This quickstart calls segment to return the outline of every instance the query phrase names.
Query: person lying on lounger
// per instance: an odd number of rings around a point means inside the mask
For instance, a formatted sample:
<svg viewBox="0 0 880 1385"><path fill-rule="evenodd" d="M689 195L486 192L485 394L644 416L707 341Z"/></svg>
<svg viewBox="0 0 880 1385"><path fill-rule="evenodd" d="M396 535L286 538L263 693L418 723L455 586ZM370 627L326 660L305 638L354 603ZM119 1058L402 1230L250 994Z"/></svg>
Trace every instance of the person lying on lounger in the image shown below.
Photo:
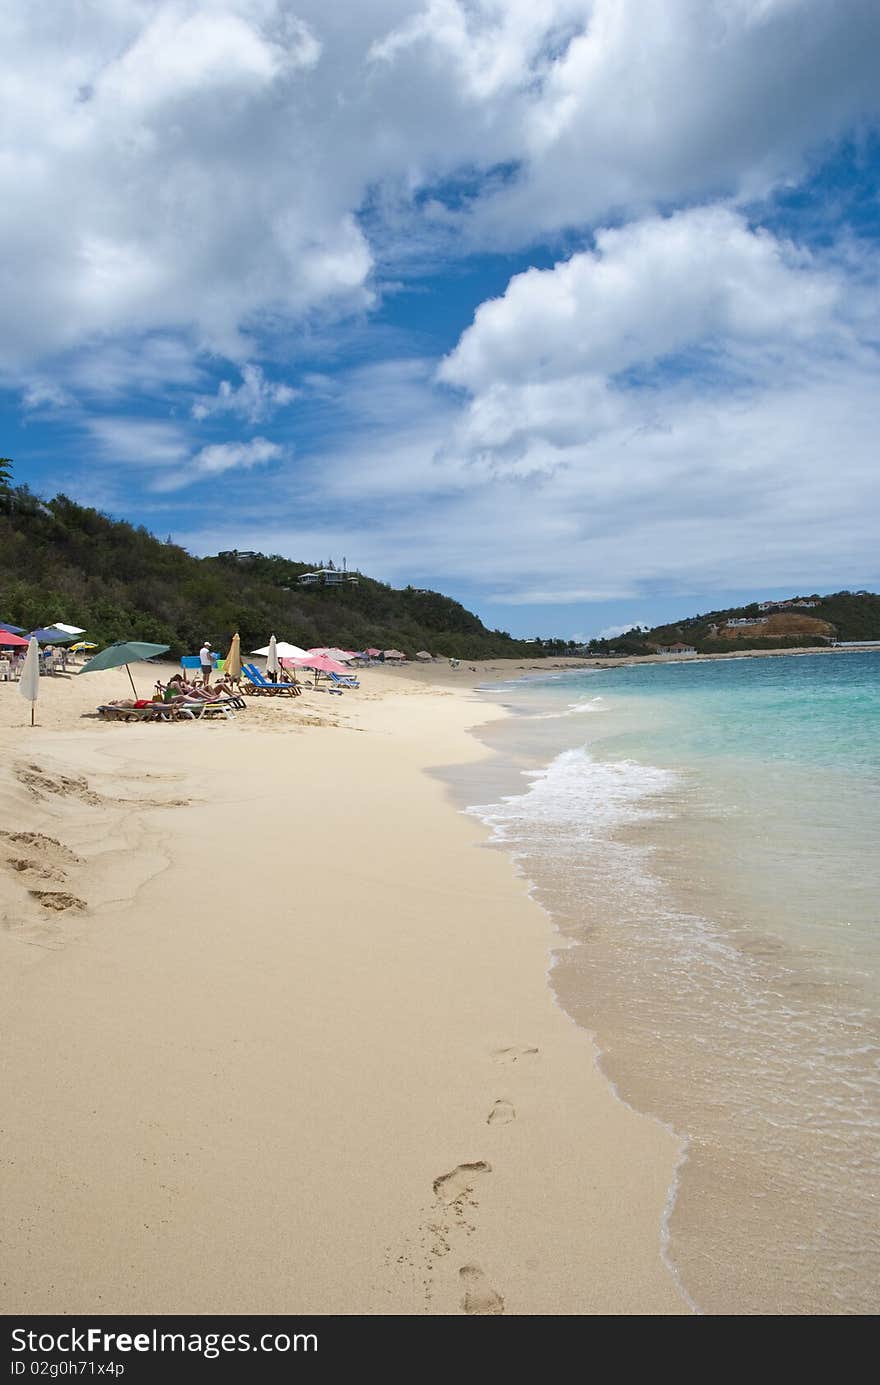
<svg viewBox="0 0 880 1385"><path fill-rule="evenodd" d="M177 707L199 703L223 702L228 699L235 701L237 706L244 706L239 692L229 680L220 678L211 688L187 684L182 675L173 675L167 685L157 684L157 696L166 705Z"/></svg>

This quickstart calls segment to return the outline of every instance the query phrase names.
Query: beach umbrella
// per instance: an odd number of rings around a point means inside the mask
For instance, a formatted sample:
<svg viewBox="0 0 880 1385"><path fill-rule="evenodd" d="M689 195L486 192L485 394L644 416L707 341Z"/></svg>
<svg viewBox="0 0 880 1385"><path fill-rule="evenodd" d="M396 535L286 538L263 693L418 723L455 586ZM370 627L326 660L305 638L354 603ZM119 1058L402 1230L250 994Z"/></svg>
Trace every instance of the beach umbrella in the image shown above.
<svg viewBox="0 0 880 1385"><path fill-rule="evenodd" d="M79 653L87 650L96 649L99 647L96 643L85 641L77 641L76 643L70 646L71 652Z"/></svg>
<svg viewBox="0 0 880 1385"><path fill-rule="evenodd" d="M282 641L276 641L275 644L276 653L279 659L283 658L288 659L304 656L309 652L295 645ZM268 645L259 649L252 651L253 654L263 656L269 656L271 645Z"/></svg>
<svg viewBox="0 0 880 1385"><path fill-rule="evenodd" d="M77 627L59 622L56 622L49 625L46 629L59 631L62 633L74 636L80 635L86 633L83 628Z"/></svg>
<svg viewBox="0 0 880 1385"><path fill-rule="evenodd" d="M37 639L40 644L69 644L75 641L75 636L55 628L42 628L30 632L31 636Z"/></svg>
<svg viewBox="0 0 880 1385"><path fill-rule="evenodd" d="M137 662L154 658L169 651L169 645L132 641L117 641L93 657L79 670L79 674L125 666L136 700L138 696L129 667L130 662Z"/></svg>
<svg viewBox="0 0 880 1385"><path fill-rule="evenodd" d="M340 663L347 662L356 657L352 651L343 650L337 647L317 647L304 651L309 655L322 655L335 660Z"/></svg>
<svg viewBox="0 0 880 1385"><path fill-rule="evenodd" d="M348 670L346 666L324 654L308 654L303 657L289 660L288 663L301 667L315 670L317 683L317 673L323 673L347 674Z"/></svg>
<svg viewBox="0 0 880 1385"><path fill-rule="evenodd" d="M224 664L224 672L227 677L237 682L240 680L242 671L239 633L237 631L233 636Z"/></svg>
<svg viewBox="0 0 880 1385"><path fill-rule="evenodd" d="M277 645L275 634L270 637L266 658L266 668L267 672L273 679L277 679L279 668Z"/></svg>
<svg viewBox="0 0 880 1385"><path fill-rule="evenodd" d="M0 630L20 635L25 633L24 628L22 627L17 627L11 624L3 622L0 622Z"/></svg>
<svg viewBox="0 0 880 1385"><path fill-rule="evenodd" d="M35 706L39 690L39 643L33 635L28 642L28 650L20 676L19 690L22 695L31 702L31 725L34 726Z"/></svg>
<svg viewBox="0 0 880 1385"><path fill-rule="evenodd" d="M0 646L7 647L28 647L29 641L8 629L0 627Z"/></svg>

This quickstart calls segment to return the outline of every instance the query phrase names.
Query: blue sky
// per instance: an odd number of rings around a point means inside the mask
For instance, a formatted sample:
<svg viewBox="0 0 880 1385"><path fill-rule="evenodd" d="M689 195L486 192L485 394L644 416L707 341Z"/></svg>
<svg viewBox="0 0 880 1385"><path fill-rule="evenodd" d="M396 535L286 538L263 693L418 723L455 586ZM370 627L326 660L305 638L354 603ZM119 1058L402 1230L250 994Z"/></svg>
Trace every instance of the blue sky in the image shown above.
<svg viewBox="0 0 880 1385"><path fill-rule="evenodd" d="M311 561L333 556L396 585L436 586L515 634L583 635L793 591L877 587L877 423L880 11L873 0L365 0L156 0L98 0L60 12L50 32L33 6L12 1L0 171L0 275L5 327L0 352L2 451L39 493L63 492L205 553L253 546Z"/></svg>

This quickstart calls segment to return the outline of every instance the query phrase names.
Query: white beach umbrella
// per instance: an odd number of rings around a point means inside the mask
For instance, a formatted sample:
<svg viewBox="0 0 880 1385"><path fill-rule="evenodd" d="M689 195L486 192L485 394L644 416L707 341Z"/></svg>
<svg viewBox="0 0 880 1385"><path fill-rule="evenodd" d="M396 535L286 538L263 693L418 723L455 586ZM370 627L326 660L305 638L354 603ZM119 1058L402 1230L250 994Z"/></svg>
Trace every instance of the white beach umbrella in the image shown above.
<svg viewBox="0 0 880 1385"><path fill-rule="evenodd" d="M19 683L19 691L25 698L31 702L31 725L34 726L35 706L39 690L39 660L40 656L39 643L35 636L31 636L28 645L28 650L21 673Z"/></svg>
<svg viewBox="0 0 880 1385"><path fill-rule="evenodd" d="M266 667L269 674L276 678L279 671L279 659L276 638L274 633L270 638L267 655L267 662Z"/></svg>
<svg viewBox="0 0 880 1385"><path fill-rule="evenodd" d="M276 641L275 644L276 653L279 659L284 658L294 658L303 656L308 652L295 645L282 641ZM253 655L258 655L268 657L270 652L271 644L267 646L251 651Z"/></svg>
<svg viewBox="0 0 880 1385"><path fill-rule="evenodd" d="M85 634L85 629L60 622L56 622L47 627L49 630L56 630L65 634L76 635Z"/></svg>

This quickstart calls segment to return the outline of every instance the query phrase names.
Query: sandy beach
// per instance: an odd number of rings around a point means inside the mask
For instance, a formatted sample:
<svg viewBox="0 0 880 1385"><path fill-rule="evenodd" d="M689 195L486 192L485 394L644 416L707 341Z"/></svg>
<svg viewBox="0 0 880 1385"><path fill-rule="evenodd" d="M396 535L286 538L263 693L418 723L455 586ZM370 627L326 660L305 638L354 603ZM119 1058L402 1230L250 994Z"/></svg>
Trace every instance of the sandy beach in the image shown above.
<svg viewBox="0 0 880 1385"><path fill-rule="evenodd" d="M595 1066L590 1038L555 1005L545 977L557 934L504 853L482 849L483 827L457 812L427 770L487 754L468 729L502 712L435 665L405 674L368 669L360 691L337 698L313 691L291 702L256 700L230 724L104 725L83 714L126 689L124 672L42 680L35 729L14 686L0 687L3 804L0 867L5 1153L1 1206L4 1313L671 1314L690 1311L662 1257L662 1222L681 1149L671 1132L621 1104ZM149 688L157 670L140 668L134 678ZM480 678L519 670L481 667Z"/></svg>

